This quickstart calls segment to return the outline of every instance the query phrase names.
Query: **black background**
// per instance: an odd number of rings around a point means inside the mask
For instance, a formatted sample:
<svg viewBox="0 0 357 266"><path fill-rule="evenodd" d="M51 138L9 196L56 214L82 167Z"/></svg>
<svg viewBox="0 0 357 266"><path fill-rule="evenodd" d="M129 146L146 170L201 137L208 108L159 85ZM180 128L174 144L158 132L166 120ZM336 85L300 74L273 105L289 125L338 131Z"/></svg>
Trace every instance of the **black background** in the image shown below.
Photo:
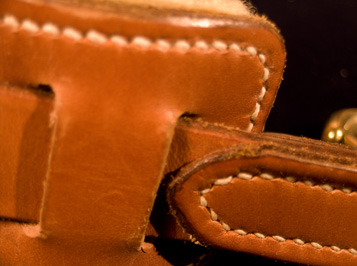
<svg viewBox="0 0 357 266"><path fill-rule="evenodd" d="M256 7L258 14L264 14L277 25L286 42L287 58L287 64L284 75L284 79L279 90L277 98L266 125L266 131L285 133L319 139L325 124L331 114L339 109L357 107L357 57L356 53L357 47L356 37L357 17L357 0L252 0L251 3Z"/></svg>

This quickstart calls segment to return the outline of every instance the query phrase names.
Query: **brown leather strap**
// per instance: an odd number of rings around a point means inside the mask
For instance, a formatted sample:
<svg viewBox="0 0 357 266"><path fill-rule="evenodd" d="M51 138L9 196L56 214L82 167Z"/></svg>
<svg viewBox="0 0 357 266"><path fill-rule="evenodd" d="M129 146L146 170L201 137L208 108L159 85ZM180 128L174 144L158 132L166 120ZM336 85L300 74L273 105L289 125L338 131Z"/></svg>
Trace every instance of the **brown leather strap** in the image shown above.
<svg viewBox="0 0 357 266"><path fill-rule="evenodd" d="M60 4L56 1L18 0L0 0L0 94L17 87L13 93L21 99L22 104L12 116L7 117L8 108L2 110L3 128L10 127L12 117L19 120L12 128L13 134L6 134L7 138L16 137L14 146L0 145L0 151L7 155L8 167L0 163L1 178L8 178L1 189L8 192L0 198L0 217L12 221L0 222L0 260L10 264L50 264L59 257L66 258L67 264L75 264L76 259L85 256L88 262L93 255L102 264L130 265L138 255L165 166L177 120L185 113L194 114L207 121L250 131L262 131L279 86L285 62L285 52L282 39L273 25L264 18L249 14L236 17L230 15L159 9L135 8L104 9ZM31 106L18 91L44 83L53 89L54 97L50 99L49 108L41 110L44 132L39 133L51 141L42 144L45 159L39 175L28 176L35 191L26 191L26 181L18 179L19 155L33 147L24 140L30 140L34 129L28 123L40 121L23 118L33 116L34 109L21 110L22 106ZM65 255L73 251L73 245L77 250L75 258ZM34 223L29 226L18 222L23 220ZM32 128L30 132L24 132L24 128ZM9 97L7 104L12 105Z"/></svg>
<svg viewBox="0 0 357 266"><path fill-rule="evenodd" d="M180 138L191 139L191 151L207 143L217 147L224 141L235 141L235 145L216 151L197 160L184 167L170 185L167 192L171 211L186 231L202 244L238 251L243 251L278 259L302 263L324 265L355 265L357 261L357 227L355 222L357 218L357 150L339 145L331 145L326 143L281 135L263 134L249 134L199 125L182 124Z"/></svg>

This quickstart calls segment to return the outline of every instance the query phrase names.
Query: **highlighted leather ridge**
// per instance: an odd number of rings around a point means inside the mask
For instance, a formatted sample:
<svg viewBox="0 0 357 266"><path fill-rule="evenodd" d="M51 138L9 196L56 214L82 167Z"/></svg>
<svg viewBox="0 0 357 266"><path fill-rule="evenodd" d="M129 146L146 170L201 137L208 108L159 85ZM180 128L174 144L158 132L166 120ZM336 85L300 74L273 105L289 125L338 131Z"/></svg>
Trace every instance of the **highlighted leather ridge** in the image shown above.
<svg viewBox="0 0 357 266"><path fill-rule="evenodd" d="M263 85L257 98L257 101L250 116L250 122L247 128L241 130L251 131L260 112L262 102L267 90L266 83L269 77L270 73L268 66L266 64L266 56L255 47L251 45L243 45L236 43L230 43L220 40L216 40L210 43L203 40L199 40L192 43L189 41L181 39L171 42L164 39L157 39L153 40L144 36L137 36L130 39L121 35L113 35L109 36L96 30L90 30L85 33L82 32L73 27L66 27L62 29L50 22L40 25L32 20L26 19L21 21L11 14L3 16L0 20L1 23L15 30L24 30L32 34L36 34L41 32L53 37L63 36L74 41L82 41L87 40L94 44L101 45L111 42L120 47L133 45L142 49L155 49L163 51L174 50L184 53L192 49L197 49L204 52L206 51L213 50L219 52L247 53L251 56L258 58L264 69L264 72L262 78Z"/></svg>

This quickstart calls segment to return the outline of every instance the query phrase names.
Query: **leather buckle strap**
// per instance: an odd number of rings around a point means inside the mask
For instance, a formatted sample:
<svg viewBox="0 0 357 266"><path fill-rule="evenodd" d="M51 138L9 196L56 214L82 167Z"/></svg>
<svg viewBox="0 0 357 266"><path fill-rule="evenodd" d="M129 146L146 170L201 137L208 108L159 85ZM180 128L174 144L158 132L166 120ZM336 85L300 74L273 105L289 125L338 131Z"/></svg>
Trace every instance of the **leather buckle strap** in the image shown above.
<svg viewBox="0 0 357 266"><path fill-rule="evenodd" d="M171 211L185 231L202 244L231 250L247 252L282 260L321 265L354 265L357 261L357 228L355 223L357 216L357 150L349 147L276 134L266 134L226 131L221 128L186 123L179 126L180 138L190 139L191 151L201 147L200 142L214 146L228 140L237 142L226 148L221 148L183 167L168 187L167 196ZM208 142L209 137L214 141Z"/></svg>

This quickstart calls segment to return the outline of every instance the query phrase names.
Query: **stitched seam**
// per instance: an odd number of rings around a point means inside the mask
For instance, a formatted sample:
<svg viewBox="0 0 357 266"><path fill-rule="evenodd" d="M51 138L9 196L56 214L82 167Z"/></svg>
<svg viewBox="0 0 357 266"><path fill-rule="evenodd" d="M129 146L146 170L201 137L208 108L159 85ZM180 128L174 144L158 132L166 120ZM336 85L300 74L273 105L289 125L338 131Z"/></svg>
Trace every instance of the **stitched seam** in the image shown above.
<svg viewBox="0 0 357 266"><path fill-rule="evenodd" d="M181 52L186 52L193 48L199 49L203 51L208 51L209 49L213 49L217 51L229 51L237 53L245 52L254 57L258 57L259 61L262 65L264 70L262 78L263 85L260 91L253 111L250 115L250 121L246 131L251 132L255 123L256 119L261 110L262 102L267 90L266 81L268 80L270 73L266 63L266 58L264 54L259 52L254 46L248 46L244 47L236 43L232 43L230 44L220 40L216 40L211 43L201 40L191 43L186 40L180 39L173 42L170 42L164 39L156 39L152 40L144 36L136 36L131 39L120 35L110 35L110 36L95 30L89 30L88 32L84 33L72 27L65 27L61 29L56 25L52 23L45 23L41 25L31 20L27 19L21 21L12 15L5 15L0 20L0 22L13 29L16 30L22 29L30 33L34 34L42 32L51 36L61 36L61 35L74 41L80 41L85 39L91 42L99 45L111 42L119 46L126 46L133 45L140 48L145 49L155 48L159 50L166 51L171 49L175 49Z"/></svg>
<svg viewBox="0 0 357 266"><path fill-rule="evenodd" d="M277 235L268 236L258 232L252 233L247 232L242 229L231 229L229 225L220 220L217 214L213 209L208 206L208 202L204 196L205 194L209 193L214 186L223 186L227 185L231 183L233 179L238 178L244 180L249 180L254 177L263 179L268 180L278 179L279 178L287 182L294 183L299 182L293 177L284 177L286 178L275 177L272 175L267 173L263 173L258 176L249 173L241 172L236 176L230 176L226 178L216 180L211 187L200 191L200 205L209 211L211 220L219 222L225 231L233 231L242 236L253 235L260 239L264 239L270 237L278 242L284 242L288 240L294 241L298 245L302 245L309 244L316 249L329 248L333 251L337 252L343 250L347 251L351 254L357 256L357 250L353 248L344 249L336 246L323 246L316 242L306 242L302 240L297 238L293 239L288 239L281 236ZM318 186L325 190L326 192L330 193L337 190L347 194L356 193L349 188L337 189L333 188L333 186L328 184L316 185L311 181L305 181L303 184L309 187L314 187Z"/></svg>

